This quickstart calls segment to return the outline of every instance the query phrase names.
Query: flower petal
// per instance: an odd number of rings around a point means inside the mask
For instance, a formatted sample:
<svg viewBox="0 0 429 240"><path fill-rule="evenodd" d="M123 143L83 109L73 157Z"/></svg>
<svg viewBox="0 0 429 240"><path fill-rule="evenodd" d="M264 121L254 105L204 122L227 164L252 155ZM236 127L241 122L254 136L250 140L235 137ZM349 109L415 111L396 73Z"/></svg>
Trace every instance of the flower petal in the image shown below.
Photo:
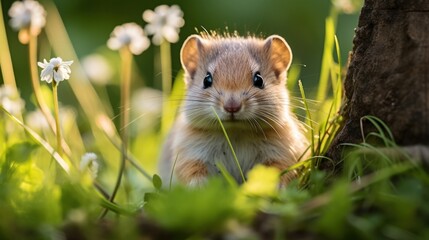
<svg viewBox="0 0 429 240"><path fill-rule="evenodd" d="M122 25L115 27L114 31L112 32L111 37L107 42L108 47L113 50L117 50L123 47L128 47L131 52L136 55L146 50L150 43L145 34L145 33L141 27L135 23L126 23Z"/></svg>
<svg viewBox="0 0 429 240"><path fill-rule="evenodd" d="M23 29L27 29L29 34L36 36L40 33L41 29L45 26L46 20L46 12L44 8L37 1L31 0L26 0L24 1L18 1L14 2L8 12L10 17L11 17L10 24L13 29L22 31Z"/></svg>
<svg viewBox="0 0 429 240"><path fill-rule="evenodd" d="M59 83L59 82L64 80L64 78L60 72L54 71L53 72L53 77L56 82Z"/></svg>
<svg viewBox="0 0 429 240"><path fill-rule="evenodd" d="M172 43L179 41L179 33L180 29L184 24L183 13L178 5L173 5L170 7L166 5L160 5L155 8L154 11L146 10L143 14L143 19L148 22L145 28L146 34L153 35L152 42L157 45L160 45L163 40L164 39Z"/></svg>
<svg viewBox="0 0 429 240"><path fill-rule="evenodd" d="M74 61L72 60L70 61L64 61L62 64L69 66L72 64L73 64Z"/></svg>
<svg viewBox="0 0 429 240"><path fill-rule="evenodd" d="M121 42L117 40L119 39L116 38L110 38L107 42L107 46L112 50L117 50L121 48L122 46Z"/></svg>
<svg viewBox="0 0 429 240"><path fill-rule="evenodd" d="M37 65L42 68L46 68L47 67L46 63L38 62Z"/></svg>
<svg viewBox="0 0 429 240"><path fill-rule="evenodd" d="M144 21L149 22L153 21L153 20L156 16L154 12L151 10L145 10L143 13L142 17Z"/></svg>
<svg viewBox="0 0 429 240"><path fill-rule="evenodd" d="M165 26L162 30L162 34L165 39L169 42L174 43L178 41L179 39L178 33L177 32L174 28L167 26Z"/></svg>

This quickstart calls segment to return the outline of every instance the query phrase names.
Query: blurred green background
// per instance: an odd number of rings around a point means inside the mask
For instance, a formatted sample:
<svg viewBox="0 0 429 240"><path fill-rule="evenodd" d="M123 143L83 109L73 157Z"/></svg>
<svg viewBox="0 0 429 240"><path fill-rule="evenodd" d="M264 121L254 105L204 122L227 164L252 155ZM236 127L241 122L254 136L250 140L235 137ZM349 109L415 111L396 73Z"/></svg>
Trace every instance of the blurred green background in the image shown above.
<svg viewBox="0 0 429 240"><path fill-rule="evenodd" d="M265 36L276 34L283 36L291 46L294 54L293 64L303 64L300 77L310 98L314 96L316 86L319 76L322 55L325 26L325 18L330 14L331 0L269 0L265 1L257 0L220 0L200 1L196 0L180 1L146 1L118 0L56 0L55 2L59 10L78 56L82 58L95 52L100 53L109 59L110 65L115 69L119 68L117 60L117 53L110 50L106 47L106 42L115 26L128 22L135 22L142 26L146 25L142 18L143 10L152 9L161 4L178 4L184 12L185 26L181 29L179 42L171 45L173 78L180 70L179 52L181 45L188 35L196 33L196 28L200 31L204 29L224 31L227 26L230 32L237 30L242 36L248 33ZM24 99L28 99L31 92L28 67L27 47L18 42L17 33L7 26L7 31L16 79ZM151 44L151 47L140 55L135 57L138 74L134 84L151 86L159 89L161 85L161 77L159 63L159 47ZM337 33L342 53L342 59L346 59L347 53L352 47L352 40L357 23L358 13L351 15L340 14L338 19ZM74 105L72 93L67 87L60 88L61 100L64 104ZM108 92L113 103L117 101L118 92L116 84L119 79L112 79L113 83L108 86ZM5 23L9 22L8 10L13 2L12 0L1 1ZM44 51L42 46L39 60L56 56L54 52ZM40 43L46 37L42 34L40 38Z"/></svg>

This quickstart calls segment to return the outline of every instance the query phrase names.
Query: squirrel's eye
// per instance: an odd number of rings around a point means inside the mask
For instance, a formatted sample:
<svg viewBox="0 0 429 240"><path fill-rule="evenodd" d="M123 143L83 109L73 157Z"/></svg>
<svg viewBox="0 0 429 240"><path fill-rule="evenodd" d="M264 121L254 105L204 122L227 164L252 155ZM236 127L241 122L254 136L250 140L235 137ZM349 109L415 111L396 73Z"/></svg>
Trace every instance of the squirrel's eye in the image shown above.
<svg viewBox="0 0 429 240"><path fill-rule="evenodd" d="M213 82L212 74L209 72L208 71L205 77L203 82L204 86L204 89L211 87Z"/></svg>
<svg viewBox="0 0 429 240"><path fill-rule="evenodd" d="M263 79L260 74L259 72L256 72L253 77L253 85L258 88L263 89L264 87L264 83Z"/></svg>

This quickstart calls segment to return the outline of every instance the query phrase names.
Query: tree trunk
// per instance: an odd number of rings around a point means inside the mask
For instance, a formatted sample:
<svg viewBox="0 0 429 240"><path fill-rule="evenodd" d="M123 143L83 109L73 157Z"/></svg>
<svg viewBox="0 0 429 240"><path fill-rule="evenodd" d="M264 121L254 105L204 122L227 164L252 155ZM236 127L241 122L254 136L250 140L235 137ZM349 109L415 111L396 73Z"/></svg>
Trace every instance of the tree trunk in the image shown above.
<svg viewBox="0 0 429 240"><path fill-rule="evenodd" d="M337 162L341 160L342 143L357 143L362 142L360 120L363 116L371 115L381 119L389 126L398 145L404 146L429 143L429 5L429 0L366 0L360 16L359 22L354 41L354 45L350 63L344 84L346 97L345 107L342 115L344 119L343 125L336 137L327 155ZM371 124L364 124L365 130Z"/></svg>

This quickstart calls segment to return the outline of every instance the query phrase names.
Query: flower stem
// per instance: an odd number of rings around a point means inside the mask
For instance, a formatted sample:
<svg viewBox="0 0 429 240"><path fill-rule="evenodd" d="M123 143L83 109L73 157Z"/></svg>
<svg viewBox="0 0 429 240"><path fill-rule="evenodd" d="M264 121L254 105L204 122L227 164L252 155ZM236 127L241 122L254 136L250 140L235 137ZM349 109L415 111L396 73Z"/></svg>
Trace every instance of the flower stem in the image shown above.
<svg viewBox="0 0 429 240"><path fill-rule="evenodd" d="M1 68L0 68L3 78L4 84L14 88L16 90L17 90L11 57L7 40L6 31L3 18L2 8L1 1L0 3L0 49L3 49L0 53L0 62Z"/></svg>
<svg viewBox="0 0 429 240"><path fill-rule="evenodd" d="M32 36L30 37L29 46L29 61L31 76L32 84L36 102L42 113L46 119L49 125L56 135L56 133L55 121L53 118L48 106L47 105L43 98L40 86L40 81L38 76L37 61L37 36Z"/></svg>
<svg viewBox="0 0 429 240"><path fill-rule="evenodd" d="M130 51L126 48L122 48L120 52L122 65L121 70L121 97L120 120L120 134L122 142L121 156L120 163L120 167L115 185L112 193L109 199L109 201L113 203L117 193L121 184L122 177L124 173L126 164L126 160L128 147L128 125L129 121L130 95L131 75L132 55ZM106 207L100 217L101 218L105 216L108 210Z"/></svg>
<svg viewBox="0 0 429 240"><path fill-rule="evenodd" d="M167 117L168 113L168 98L170 94L172 86L171 79L172 75L171 70L171 55L170 44L167 40L163 40L160 46L161 64L162 80L162 84L163 96L164 96L162 109L161 128L161 132L163 136L166 134L168 125L168 121Z"/></svg>
<svg viewBox="0 0 429 240"><path fill-rule="evenodd" d="M62 157L63 157L63 153L62 144L61 146L62 141L60 125L59 111L58 96L58 92L57 87L58 89L58 84L54 79L52 82L53 89L54 111L56 129L57 149L58 154Z"/></svg>

